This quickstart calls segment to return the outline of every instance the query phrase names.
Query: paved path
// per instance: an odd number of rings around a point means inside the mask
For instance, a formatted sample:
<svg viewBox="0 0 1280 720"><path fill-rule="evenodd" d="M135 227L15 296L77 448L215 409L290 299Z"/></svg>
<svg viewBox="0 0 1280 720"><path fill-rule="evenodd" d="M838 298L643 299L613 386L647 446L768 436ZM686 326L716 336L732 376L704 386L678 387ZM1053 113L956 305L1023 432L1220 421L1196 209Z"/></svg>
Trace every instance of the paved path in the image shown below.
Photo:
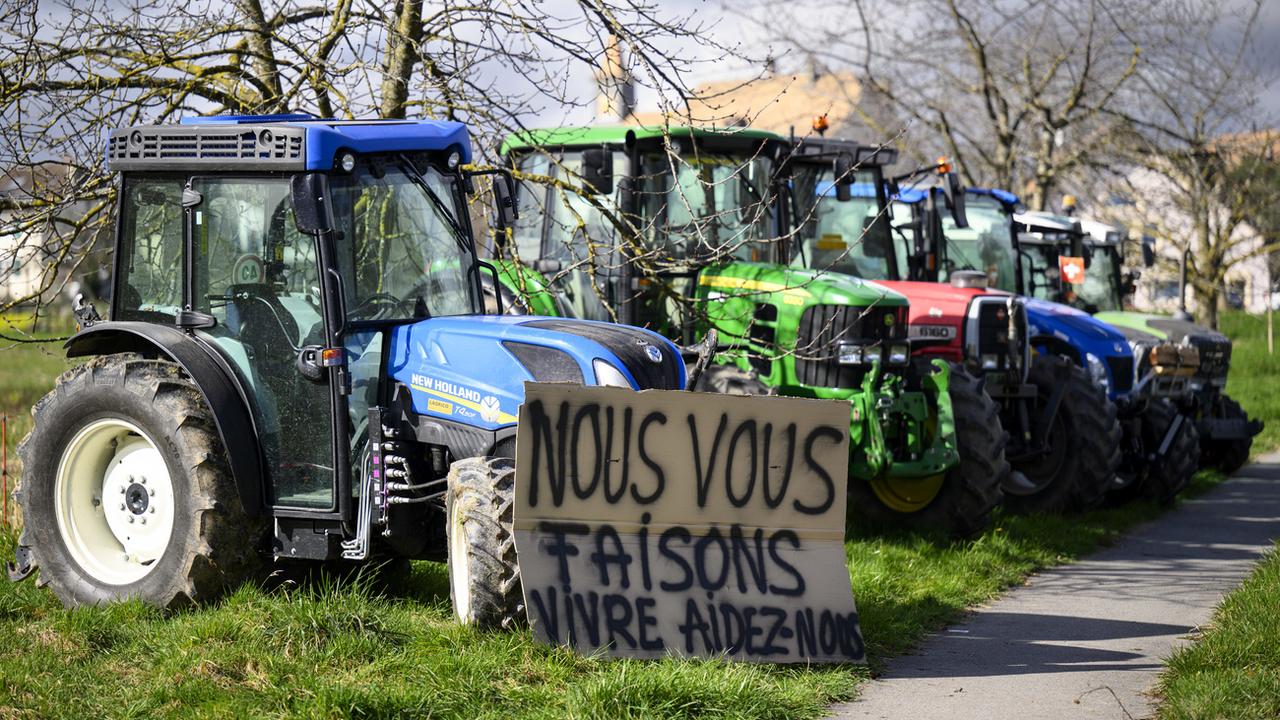
<svg viewBox="0 0 1280 720"><path fill-rule="evenodd" d="M1211 492L1132 532L1116 545L1077 563L1046 571L960 623L927 639L916 654L890 660L881 679L866 683L858 700L832 708L837 718L1058 719L1142 719L1155 713L1154 699L1147 695L1169 654L1196 627L1209 620L1218 601L1248 574L1256 560L1280 534L1280 457L1280 452L1263 458Z"/></svg>

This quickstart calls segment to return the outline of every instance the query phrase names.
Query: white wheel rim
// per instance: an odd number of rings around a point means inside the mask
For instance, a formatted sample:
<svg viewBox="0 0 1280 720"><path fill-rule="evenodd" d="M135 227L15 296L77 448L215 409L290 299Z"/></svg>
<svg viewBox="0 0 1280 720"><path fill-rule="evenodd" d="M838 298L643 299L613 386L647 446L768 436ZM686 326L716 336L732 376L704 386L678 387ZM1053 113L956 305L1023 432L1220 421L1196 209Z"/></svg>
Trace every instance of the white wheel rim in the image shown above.
<svg viewBox="0 0 1280 720"><path fill-rule="evenodd" d="M455 614L464 623L470 622L470 582L469 549L462 517L456 500L450 504L449 523L449 573Z"/></svg>
<svg viewBox="0 0 1280 720"><path fill-rule="evenodd" d="M98 420L79 430L66 447L58 465L54 490L55 517L60 535L72 559L95 580L108 585L124 585L136 582L151 572L166 550L173 531L175 501L172 481L164 458L153 440L136 425L116 417Z"/></svg>

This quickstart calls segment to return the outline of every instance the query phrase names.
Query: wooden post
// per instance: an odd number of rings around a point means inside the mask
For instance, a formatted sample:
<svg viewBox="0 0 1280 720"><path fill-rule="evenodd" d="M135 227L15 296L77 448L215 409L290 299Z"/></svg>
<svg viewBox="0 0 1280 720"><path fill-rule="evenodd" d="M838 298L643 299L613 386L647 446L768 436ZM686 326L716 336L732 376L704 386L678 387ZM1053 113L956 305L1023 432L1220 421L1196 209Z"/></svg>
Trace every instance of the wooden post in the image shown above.
<svg viewBox="0 0 1280 720"><path fill-rule="evenodd" d="M7 414L0 414L0 479L2 479L3 505L3 515L0 519L6 528L9 524L8 498L9 498L8 480L7 457Z"/></svg>

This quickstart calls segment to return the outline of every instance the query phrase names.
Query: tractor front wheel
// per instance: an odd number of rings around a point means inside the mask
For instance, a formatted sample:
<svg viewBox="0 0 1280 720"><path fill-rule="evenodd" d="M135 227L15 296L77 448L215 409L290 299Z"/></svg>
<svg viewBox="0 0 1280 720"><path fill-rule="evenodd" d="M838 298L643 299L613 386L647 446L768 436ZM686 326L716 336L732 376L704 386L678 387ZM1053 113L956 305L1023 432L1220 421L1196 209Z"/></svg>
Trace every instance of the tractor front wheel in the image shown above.
<svg viewBox="0 0 1280 720"><path fill-rule="evenodd" d="M983 529L989 523L991 512L1002 502L1001 483L1010 470L1004 455L1008 437L1000 422L998 407L982 389L979 381L961 367L953 365L950 380L950 395L953 411L957 446L960 458L958 464L938 476L919 478L878 478L873 480L851 479L849 493L851 511L878 526L907 526L920 530L941 530L949 535L961 537L971 535Z"/></svg>
<svg viewBox="0 0 1280 720"><path fill-rule="evenodd" d="M1064 358L1048 356L1034 358L1027 381L1036 386L1040 402L1031 411L1038 414L1060 384L1063 393L1056 413L1046 431L1046 448L1043 455L1015 466L1014 470L1022 475L1006 485L1006 504L1012 511L1060 513L1093 509L1103 502L1106 492L1113 484L1121 456L1121 430L1115 406L1082 368Z"/></svg>
<svg viewBox="0 0 1280 720"><path fill-rule="evenodd" d="M513 518L515 470L511 459L478 457L456 461L450 468L446 498L448 559L451 598L456 618L463 624L491 628L508 628L521 623L524 615L522 590L513 532Z"/></svg>
<svg viewBox="0 0 1280 720"><path fill-rule="evenodd" d="M1234 473L1247 462L1253 441L1252 436L1238 439L1216 440L1209 438L1202 438L1202 465L1216 467L1228 474ZM1247 415L1238 402L1223 393L1219 399L1212 417L1243 422L1248 420Z"/></svg>
<svg viewBox="0 0 1280 720"><path fill-rule="evenodd" d="M62 374L53 390L33 407L34 427L18 448L24 467L18 497L25 522L23 539L40 568L41 577L67 607L135 598L164 609L208 600L244 581L258 564L263 524L244 513L211 412L193 382L173 363L128 355L107 355Z"/></svg>
<svg viewBox="0 0 1280 720"><path fill-rule="evenodd" d="M1164 456L1143 468L1140 477L1129 484L1108 493L1108 501L1121 502L1137 497L1144 497L1163 504L1170 504L1187 485L1197 468L1199 459L1199 434L1192 419L1184 416L1181 426L1172 440ZM1141 418L1141 445L1145 454L1153 454L1158 450L1170 428L1179 415L1178 409L1166 399L1156 399L1149 403Z"/></svg>

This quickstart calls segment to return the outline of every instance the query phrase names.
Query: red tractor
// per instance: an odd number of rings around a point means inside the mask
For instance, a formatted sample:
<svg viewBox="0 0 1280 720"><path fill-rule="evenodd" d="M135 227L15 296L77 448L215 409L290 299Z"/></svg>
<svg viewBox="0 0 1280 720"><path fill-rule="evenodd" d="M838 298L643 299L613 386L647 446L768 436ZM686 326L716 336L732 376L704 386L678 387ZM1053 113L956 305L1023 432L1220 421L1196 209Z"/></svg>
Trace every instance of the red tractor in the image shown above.
<svg viewBox="0 0 1280 720"><path fill-rule="evenodd" d="M1089 509L1101 503L1117 472L1119 430L1114 407L1080 367L1056 357L1038 354L1031 349L1024 297L988 288L994 275L1014 277L1017 265L998 242L979 244L979 257L965 267L939 267L947 237L943 232L944 216L954 226L971 229L982 239L989 212L966 213L965 193L946 163L884 181L883 166L894 163L893 151L826 139L797 141L790 159L788 202L782 202L784 226L791 229L783 251L793 264L874 280L910 298L910 332L918 359L941 358L963 366L982 380L984 388L1000 408L1000 427L991 428L993 433L1010 432L1006 454L1013 468L1003 483L1006 504L1016 510L1057 512ZM918 181L935 170L942 186L920 191L904 185Z"/></svg>

